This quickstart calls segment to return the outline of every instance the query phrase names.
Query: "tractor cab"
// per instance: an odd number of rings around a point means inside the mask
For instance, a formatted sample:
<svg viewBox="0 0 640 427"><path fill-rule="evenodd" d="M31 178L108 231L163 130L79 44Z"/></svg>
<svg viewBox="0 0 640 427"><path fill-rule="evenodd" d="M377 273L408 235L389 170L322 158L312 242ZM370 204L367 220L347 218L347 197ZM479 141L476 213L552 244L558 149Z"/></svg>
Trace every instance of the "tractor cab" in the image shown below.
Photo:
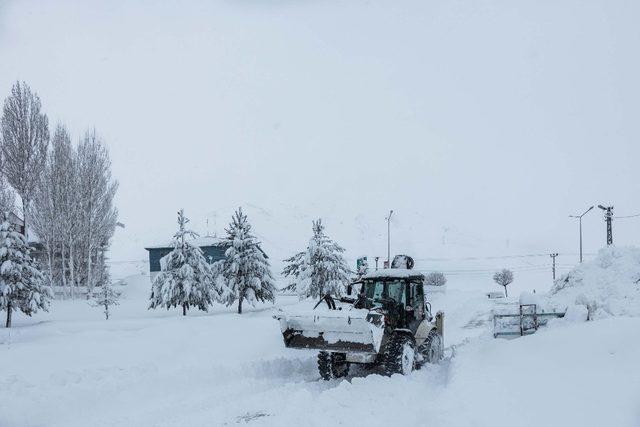
<svg viewBox="0 0 640 427"><path fill-rule="evenodd" d="M410 329L413 333L424 319L431 321L430 304L425 302L424 289L424 276L411 270L401 269L386 269L373 272L363 276L360 280L352 284L352 291L357 291L354 307L381 312L384 316L386 325L394 329Z"/></svg>

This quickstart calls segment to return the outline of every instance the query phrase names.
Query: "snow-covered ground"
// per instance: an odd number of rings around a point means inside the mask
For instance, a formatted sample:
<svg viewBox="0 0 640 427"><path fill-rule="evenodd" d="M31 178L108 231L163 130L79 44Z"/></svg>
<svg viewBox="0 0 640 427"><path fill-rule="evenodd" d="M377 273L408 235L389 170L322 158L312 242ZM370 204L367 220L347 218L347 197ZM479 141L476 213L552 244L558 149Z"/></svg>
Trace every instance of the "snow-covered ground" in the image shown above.
<svg viewBox="0 0 640 427"><path fill-rule="evenodd" d="M575 323L561 320L531 336L512 340L494 339L491 334L490 311L496 303L488 300L481 289L453 281L445 291L431 294L434 309L445 310L447 358L440 366L429 366L408 376L385 377L355 369L346 380L319 381L314 353L284 349L277 321L271 318L274 308L299 304L295 297L280 296L275 307L267 304L239 316L231 308L219 307L208 313L192 312L183 318L178 311L146 311L149 278L140 274L128 279L122 304L114 309L112 319L105 321L100 311L81 301L56 301L50 312L30 318L16 316L14 329L0 333L0 426L173 425L311 425L398 425L463 426L605 425L632 426L640 425L640 372L637 368L640 344L637 340L640 318L627 317Z"/></svg>

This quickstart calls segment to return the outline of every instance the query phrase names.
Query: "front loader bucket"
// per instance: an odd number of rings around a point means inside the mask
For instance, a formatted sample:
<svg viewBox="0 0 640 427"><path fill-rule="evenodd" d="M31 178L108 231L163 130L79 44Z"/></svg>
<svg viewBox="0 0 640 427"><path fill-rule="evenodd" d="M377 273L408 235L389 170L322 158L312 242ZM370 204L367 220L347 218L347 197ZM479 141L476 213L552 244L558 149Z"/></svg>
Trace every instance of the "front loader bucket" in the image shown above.
<svg viewBox="0 0 640 427"><path fill-rule="evenodd" d="M280 323L285 345L289 348L321 350L334 352L374 354L379 352L384 329L383 315L376 313L372 313L366 310L332 310L321 312L282 313L274 316Z"/></svg>

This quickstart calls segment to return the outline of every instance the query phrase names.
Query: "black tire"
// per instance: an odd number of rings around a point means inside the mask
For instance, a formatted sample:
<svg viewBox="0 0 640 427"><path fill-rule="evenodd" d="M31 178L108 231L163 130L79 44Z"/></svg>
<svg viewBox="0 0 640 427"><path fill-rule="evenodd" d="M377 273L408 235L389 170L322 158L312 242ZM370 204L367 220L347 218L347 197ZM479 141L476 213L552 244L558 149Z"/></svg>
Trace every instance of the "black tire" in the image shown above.
<svg viewBox="0 0 640 427"><path fill-rule="evenodd" d="M389 341L385 349L384 360L384 370L387 375L392 375L397 373L407 375L415 369L416 365L416 357L415 344L413 338L405 334L395 334Z"/></svg>
<svg viewBox="0 0 640 427"><path fill-rule="evenodd" d="M344 377L348 375L350 365L346 360L346 354L342 353L334 353L323 351L318 353L318 368L320 375L323 380L329 380Z"/></svg>
<svg viewBox="0 0 640 427"><path fill-rule="evenodd" d="M424 343L419 347L419 351L421 354L423 359L423 363L437 363L441 361L443 357L444 348L443 343L442 337L435 328L429 332L429 333Z"/></svg>

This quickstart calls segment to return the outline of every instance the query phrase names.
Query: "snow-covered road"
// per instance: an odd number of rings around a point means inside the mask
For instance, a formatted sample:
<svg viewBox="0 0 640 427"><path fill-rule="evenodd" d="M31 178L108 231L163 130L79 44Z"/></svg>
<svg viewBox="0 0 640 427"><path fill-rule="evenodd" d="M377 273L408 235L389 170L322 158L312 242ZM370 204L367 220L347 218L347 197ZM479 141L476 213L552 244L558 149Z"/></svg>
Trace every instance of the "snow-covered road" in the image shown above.
<svg viewBox="0 0 640 427"><path fill-rule="evenodd" d="M433 297L434 308L446 310L446 344L455 346L454 357L437 366L430 366L407 377L395 376L390 378L357 370L346 380L319 381L313 353L284 349L278 325L271 317L271 308L238 315L223 307L208 313L191 312L185 319L176 312L148 312L145 307L146 281L132 281L129 294L108 322L100 318L100 312L79 301L57 302L51 313L31 319L19 318L9 338L7 331L0 332L0 426L207 425L298 425L315 426L338 425L399 425L462 426L607 425L640 426L640 372L637 368L640 344L636 338L640 329L640 318L618 318L586 323L559 322L535 335L515 340L492 339L487 321L491 303L476 291L450 289ZM295 298L282 297L277 305L296 304Z"/></svg>

